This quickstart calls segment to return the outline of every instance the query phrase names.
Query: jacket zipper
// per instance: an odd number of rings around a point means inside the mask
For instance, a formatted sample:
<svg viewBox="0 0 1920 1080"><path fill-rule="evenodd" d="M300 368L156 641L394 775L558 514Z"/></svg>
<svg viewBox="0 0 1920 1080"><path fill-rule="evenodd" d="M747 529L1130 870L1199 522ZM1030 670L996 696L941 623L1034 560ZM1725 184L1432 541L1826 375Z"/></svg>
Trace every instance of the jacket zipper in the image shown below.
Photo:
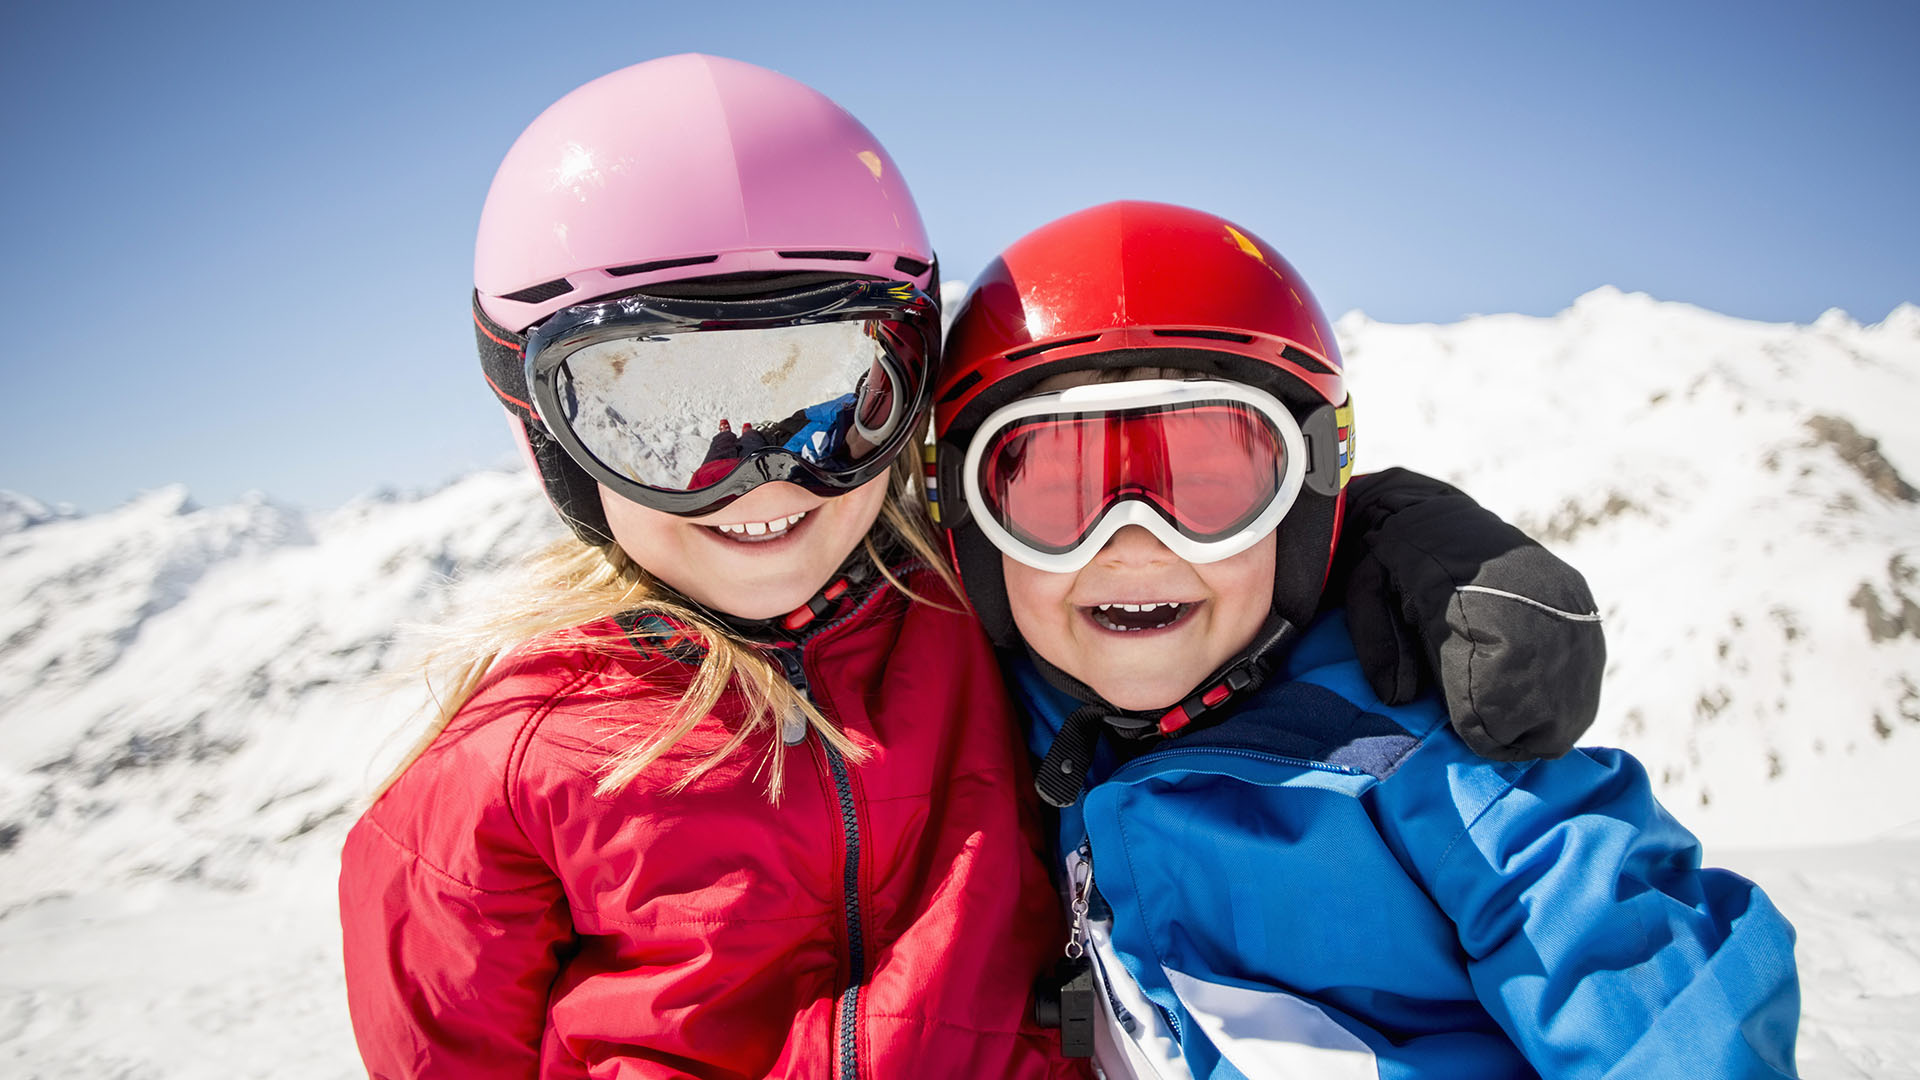
<svg viewBox="0 0 1920 1080"><path fill-rule="evenodd" d="M1107 974L1093 938L1091 924L1093 903L1096 899L1106 908L1104 900L1099 897L1093 885L1093 859L1090 837L1084 837L1077 851L1066 859L1069 899L1072 922L1066 954L1070 961L1083 957L1098 968L1106 1002L1123 1029L1130 1035L1136 1032L1139 1023L1116 995L1111 976ZM1112 917L1110 910L1102 918L1111 925Z"/></svg>
<svg viewBox="0 0 1920 1080"><path fill-rule="evenodd" d="M840 993L836 1014L835 1058L837 1066L834 1075L851 1080L858 1076L857 1018L860 992L865 976L863 916L858 887L861 835L849 769L842 753L822 740L819 744L832 774L840 811L844 857L843 887L843 909L848 945L849 976L847 984ZM798 650L775 649L789 682L804 696L809 696L809 682Z"/></svg>
<svg viewBox="0 0 1920 1080"><path fill-rule="evenodd" d="M858 872L860 853L860 831L847 766L840 752L823 742L822 746L832 771L839 798L845 851L845 868L843 874L843 895L849 954L849 980L840 997L838 1013L838 1075L851 1080L858 1075L857 1018L860 991L864 980L865 970L862 912L858 892Z"/></svg>

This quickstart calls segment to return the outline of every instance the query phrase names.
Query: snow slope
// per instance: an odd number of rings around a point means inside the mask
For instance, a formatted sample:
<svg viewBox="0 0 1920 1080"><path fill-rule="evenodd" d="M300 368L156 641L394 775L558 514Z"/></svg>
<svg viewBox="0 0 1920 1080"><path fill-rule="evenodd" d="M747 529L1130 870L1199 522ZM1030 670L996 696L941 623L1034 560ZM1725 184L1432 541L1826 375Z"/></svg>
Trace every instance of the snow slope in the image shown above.
<svg viewBox="0 0 1920 1080"><path fill-rule="evenodd" d="M1905 304L1880 324L1863 328L1835 311L1810 326L1756 324L1602 288L1551 319L1493 315L1443 327L1379 325L1350 314L1338 324L1352 374L1361 469L1404 463L1457 482L1481 501L1541 537L1587 574L1606 617L1610 662L1602 715L1589 741L1628 747L1648 764L1668 805L1711 841L1746 845L1857 841L1920 818L1920 790L1907 781L1920 757L1920 497L1908 480L1920 481L1920 308Z"/></svg>
<svg viewBox="0 0 1920 1080"><path fill-rule="evenodd" d="M1351 314L1338 323L1357 397L1360 467L1405 463L1448 478L1544 538L1588 573L1605 612L1612 658L1602 717L1590 741L1626 746L1647 761L1667 804L1704 837L1709 859L1759 879L1798 925L1805 996L1802 1067L1810 1076L1920 1076L1920 783L1920 544L1920 424L1920 310L1906 305L1871 327L1832 313L1810 326L1756 324L1602 289L1554 317L1481 316L1448 326L1392 326ZM425 497L376 497L308 516L259 498L203 509L172 488L91 518L0 494L0 1074L27 1077L360 1076L341 997L333 886L338 845L362 797L404 747L425 691L385 677L405 665L395 626L444 619L480 602L519 556L559 532L527 476L481 473Z"/></svg>

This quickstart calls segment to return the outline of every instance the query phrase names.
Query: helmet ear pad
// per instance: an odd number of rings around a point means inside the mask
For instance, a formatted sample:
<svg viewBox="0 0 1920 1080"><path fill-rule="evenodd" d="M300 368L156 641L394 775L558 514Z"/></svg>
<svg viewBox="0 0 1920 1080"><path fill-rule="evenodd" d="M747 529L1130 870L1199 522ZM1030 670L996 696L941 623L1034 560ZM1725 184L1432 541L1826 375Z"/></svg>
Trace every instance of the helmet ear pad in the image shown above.
<svg viewBox="0 0 1920 1080"><path fill-rule="evenodd" d="M999 648L1015 648L1021 640L1010 611L1001 553L972 521L968 520L952 529L950 535L955 562L967 598L990 641Z"/></svg>
<svg viewBox="0 0 1920 1080"><path fill-rule="evenodd" d="M1297 627L1306 627L1315 617L1328 576L1344 492L1330 496L1304 489L1276 530L1276 554L1272 611Z"/></svg>

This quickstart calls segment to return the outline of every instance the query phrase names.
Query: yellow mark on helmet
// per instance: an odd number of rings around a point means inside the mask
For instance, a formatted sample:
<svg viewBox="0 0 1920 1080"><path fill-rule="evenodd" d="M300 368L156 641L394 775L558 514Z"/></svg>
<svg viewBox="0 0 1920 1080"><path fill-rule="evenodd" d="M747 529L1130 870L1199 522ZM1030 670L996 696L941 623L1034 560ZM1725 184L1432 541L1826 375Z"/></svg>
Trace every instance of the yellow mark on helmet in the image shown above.
<svg viewBox="0 0 1920 1080"><path fill-rule="evenodd" d="M863 150L858 152L856 156L863 162L876 180L881 180L884 168L883 162L877 153L871 150Z"/></svg>
<svg viewBox="0 0 1920 1080"><path fill-rule="evenodd" d="M1231 225L1226 225L1225 228L1240 249L1245 253L1255 258L1264 264L1266 260L1264 255L1252 240Z"/></svg>

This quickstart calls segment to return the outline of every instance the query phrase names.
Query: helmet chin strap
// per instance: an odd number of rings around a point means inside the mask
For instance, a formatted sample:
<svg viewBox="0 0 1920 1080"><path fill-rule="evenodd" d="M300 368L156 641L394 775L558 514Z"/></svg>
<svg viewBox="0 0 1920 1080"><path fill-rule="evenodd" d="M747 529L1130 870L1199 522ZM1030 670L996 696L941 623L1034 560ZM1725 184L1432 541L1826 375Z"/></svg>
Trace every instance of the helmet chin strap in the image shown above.
<svg viewBox="0 0 1920 1080"><path fill-rule="evenodd" d="M830 578L808 601L787 614L760 619L751 619L712 609L673 590L678 598L716 624L749 641L769 645L789 645L799 635L835 611L846 597L863 595L865 586L879 576L878 568L861 547L856 547Z"/></svg>
<svg viewBox="0 0 1920 1080"><path fill-rule="evenodd" d="M1152 749L1160 743L1225 720L1225 707L1259 688L1299 635L1298 627L1279 613L1271 612L1250 645L1199 683L1183 700L1164 710L1125 710L1112 705L1084 683L1045 660L1028 646L1027 652L1044 678L1052 685L1085 704L1067 717L1036 772L1035 787L1043 799L1057 808L1069 807L1079 798L1101 737L1123 740L1115 744L1124 756L1134 756Z"/></svg>

